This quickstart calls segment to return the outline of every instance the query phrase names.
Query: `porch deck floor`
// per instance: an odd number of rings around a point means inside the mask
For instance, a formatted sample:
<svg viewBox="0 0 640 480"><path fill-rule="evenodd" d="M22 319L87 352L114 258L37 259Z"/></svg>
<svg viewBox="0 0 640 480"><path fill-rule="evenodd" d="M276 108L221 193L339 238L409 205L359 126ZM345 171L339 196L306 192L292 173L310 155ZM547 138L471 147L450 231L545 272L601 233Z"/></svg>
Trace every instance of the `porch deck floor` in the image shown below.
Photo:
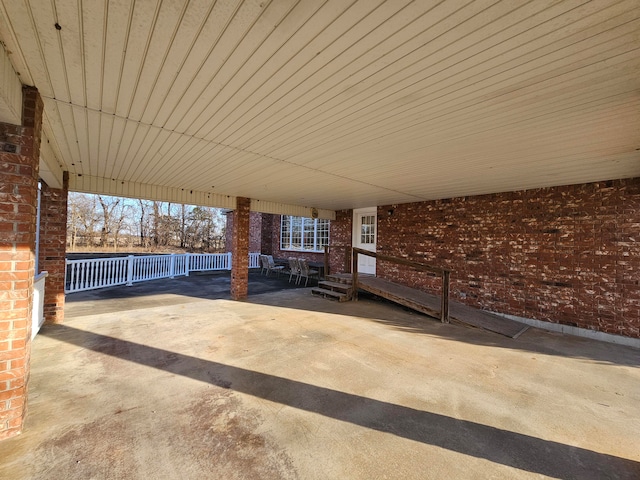
<svg viewBox="0 0 640 480"><path fill-rule="evenodd" d="M243 302L229 300L227 276L199 276L69 295L65 324L45 326L33 343L26 428L20 436L0 442L0 477L4 480L137 479L390 479L495 478L502 479L565 478L640 478L637 406L640 402L640 356L635 349L531 329L515 340L449 323L427 322L416 313L362 296L359 302L335 303L311 296L310 288L277 289L287 280L250 275L250 297Z"/></svg>

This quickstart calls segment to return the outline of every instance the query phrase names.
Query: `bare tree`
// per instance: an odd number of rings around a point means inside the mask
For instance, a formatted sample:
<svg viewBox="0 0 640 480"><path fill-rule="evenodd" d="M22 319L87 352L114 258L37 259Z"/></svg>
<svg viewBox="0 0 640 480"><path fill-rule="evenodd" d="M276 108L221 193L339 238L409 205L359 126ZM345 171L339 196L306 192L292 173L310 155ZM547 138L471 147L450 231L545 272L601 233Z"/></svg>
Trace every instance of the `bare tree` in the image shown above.
<svg viewBox="0 0 640 480"><path fill-rule="evenodd" d="M101 220L100 246L104 248L112 243L114 250L117 250L122 240L122 235L126 232L131 232L132 228L130 220L133 206L122 198L104 196L98 195L97 198L101 208L102 213Z"/></svg>
<svg viewBox="0 0 640 480"><path fill-rule="evenodd" d="M150 242L149 242L151 234L150 228L149 209L150 207L148 202L138 198L139 230L140 246L143 248L147 248L150 246Z"/></svg>
<svg viewBox="0 0 640 480"><path fill-rule="evenodd" d="M186 245L187 227L187 209L186 205L182 204L180 211L180 247L184 249Z"/></svg>
<svg viewBox="0 0 640 480"><path fill-rule="evenodd" d="M113 239L114 250L117 251L119 245L121 240L121 235L126 231L128 231L130 226L128 221L130 208L131 206L123 203L113 209L111 222L112 224L111 231Z"/></svg>
<svg viewBox="0 0 640 480"><path fill-rule="evenodd" d="M164 246L175 245L175 241L180 239L180 223L178 218L174 213L174 209L171 203L166 203L166 214L163 210L164 202L154 202L153 207L154 214L153 212L152 228L154 245L159 246Z"/></svg>
<svg viewBox="0 0 640 480"><path fill-rule="evenodd" d="M79 244L92 244L97 227L99 218L96 212L96 197L93 195L73 192L69 194L68 203L67 231L70 235L70 246L72 250Z"/></svg>
<svg viewBox="0 0 640 480"><path fill-rule="evenodd" d="M97 197L102 210L102 226L100 238L100 246L103 247L107 246L108 242L108 238L114 226L113 223L113 217L116 209L120 203L121 199L114 197L106 197L99 195Z"/></svg>
<svg viewBox="0 0 640 480"><path fill-rule="evenodd" d="M219 209L208 207L182 205L156 201L132 200L107 196L72 193L69 197L69 242L72 250L83 244L82 239L89 245L95 245L94 238L102 249L112 245L115 251L123 246L133 246L137 238L142 248L174 247L194 251L218 251L224 247L224 231L225 221Z"/></svg>
<svg viewBox="0 0 640 480"><path fill-rule="evenodd" d="M187 236L187 247L193 251L197 250L206 251L217 251L223 248L221 242L224 236L223 221L219 210L209 207L201 207L197 206L192 208L187 219L187 226L186 230Z"/></svg>

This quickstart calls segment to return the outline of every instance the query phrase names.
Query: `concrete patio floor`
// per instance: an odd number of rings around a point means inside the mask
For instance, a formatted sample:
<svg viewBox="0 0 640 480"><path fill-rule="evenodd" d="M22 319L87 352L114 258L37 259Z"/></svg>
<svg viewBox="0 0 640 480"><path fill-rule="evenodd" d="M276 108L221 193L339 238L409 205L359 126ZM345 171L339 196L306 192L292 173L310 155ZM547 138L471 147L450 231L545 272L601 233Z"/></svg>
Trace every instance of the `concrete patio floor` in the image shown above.
<svg viewBox="0 0 640 480"><path fill-rule="evenodd" d="M5 479L314 479L617 478L640 479L640 350L531 329L515 340L471 328L440 324L435 320L371 298L339 304L311 296L309 289L278 289L288 282L251 275L250 299L241 303L228 300L228 276L199 276L69 295L64 325L46 326L33 342L28 417L23 435L0 443L0 477Z"/></svg>

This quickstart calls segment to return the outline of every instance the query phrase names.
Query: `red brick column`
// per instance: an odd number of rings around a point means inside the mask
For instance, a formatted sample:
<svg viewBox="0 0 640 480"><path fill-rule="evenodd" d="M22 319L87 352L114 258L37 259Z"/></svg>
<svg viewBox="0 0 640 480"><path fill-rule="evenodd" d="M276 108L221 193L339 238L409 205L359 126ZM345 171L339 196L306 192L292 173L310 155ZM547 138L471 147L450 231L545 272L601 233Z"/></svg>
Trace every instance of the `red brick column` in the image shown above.
<svg viewBox="0 0 640 480"><path fill-rule="evenodd" d="M352 240L353 210L342 210L336 212L336 219L330 222L330 244L336 246L352 246ZM351 265L347 261L344 255L351 253L342 248L332 248L329 256L330 272L337 273L350 272Z"/></svg>
<svg viewBox="0 0 640 480"><path fill-rule="evenodd" d="M63 188L55 189L48 186L43 182L41 190L40 211L40 223L39 270L48 272L45 282L44 309L45 323L62 323L64 316L64 308L65 296L64 292L66 247L67 211L68 185L68 173L64 171Z"/></svg>
<svg viewBox="0 0 640 480"><path fill-rule="evenodd" d="M27 383L29 372L32 300L35 262L35 232L41 123L43 104L37 90L31 87L23 87L23 125L19 126L0 123L0 140L7 144L16 146L15 153L0 152L0 172L2 179L0 186L0 424L0 440L21 433L26 412Z"/></svg>
<svg viewBox="0 0 640 480"><path fill-rule="evenodd" d="M232 255L233 261L231 275L231 298L234 300L240 300L248 297L248 277L250 217L250 198L238 197L236 208L233 212L232 232Z"/></svg>

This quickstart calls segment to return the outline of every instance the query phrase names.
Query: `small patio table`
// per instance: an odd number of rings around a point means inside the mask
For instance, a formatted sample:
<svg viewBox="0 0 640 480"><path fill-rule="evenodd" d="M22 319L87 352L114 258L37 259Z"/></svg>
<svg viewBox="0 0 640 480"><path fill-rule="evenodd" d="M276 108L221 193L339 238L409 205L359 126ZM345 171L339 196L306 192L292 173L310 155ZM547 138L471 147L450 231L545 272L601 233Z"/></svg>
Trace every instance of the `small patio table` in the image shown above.
<svg viewBox="0 0 640 480"><path fill-rule="evenodd" d="M312 269L316 269L319 273L318 272L319 277L323 279L325 278L324 271L325 265L324 267L324 262L315 262L311 261L307 263Z"/></svg>

